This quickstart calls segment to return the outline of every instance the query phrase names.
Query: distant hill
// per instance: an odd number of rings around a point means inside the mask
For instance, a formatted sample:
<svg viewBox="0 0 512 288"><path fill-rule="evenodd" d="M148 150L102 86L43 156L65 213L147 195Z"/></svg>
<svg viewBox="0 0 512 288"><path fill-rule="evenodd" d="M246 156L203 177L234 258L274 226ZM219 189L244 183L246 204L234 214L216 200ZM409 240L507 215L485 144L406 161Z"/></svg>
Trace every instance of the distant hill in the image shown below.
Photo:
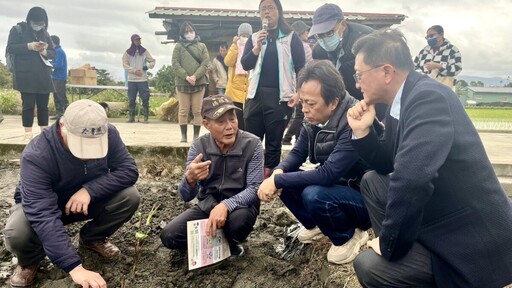
<svg viewBox="0 0 512 288"><path fill-rule="evenodd" d="M511 82L511 80L509 79L498 77L494 77L490 78L474 76L459 76L458 75L457 80L463 80L467 82L468 84L472 81L476 82L480 81L484 83L484 87L502 87L507 84Z"/></svg>

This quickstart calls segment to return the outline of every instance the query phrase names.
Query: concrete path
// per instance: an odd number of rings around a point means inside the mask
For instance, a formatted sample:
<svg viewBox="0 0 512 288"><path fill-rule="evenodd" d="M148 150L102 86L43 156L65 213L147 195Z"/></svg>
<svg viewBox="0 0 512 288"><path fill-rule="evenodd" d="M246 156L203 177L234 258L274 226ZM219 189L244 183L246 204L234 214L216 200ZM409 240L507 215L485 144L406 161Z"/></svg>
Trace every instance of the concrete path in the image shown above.
<svg viewBox="0 0 512 288"><path fill-rule="evenodd" d="M150 124L136 123L126 123L126 119L115 118L111 118L110 122L116 126L127 146L162 146L185 147L189 146L193 135L193 126L188 124L188 143L180 143L181 135L180 128L178 124L150 119ZM483 142L488 155L493 164L507 164L512 165L512 133L495 133L481 132L480 136ZM24 131L21 122L21 116L4 115L5 119L0 125L0 144L26 144L28 141L23 141ZM39 128L34 125L34 134L39 133ZM292 146L288 145L283 147L284 150L290 150ZM207 133L206 129L202 126L201 134Z"/></svg>

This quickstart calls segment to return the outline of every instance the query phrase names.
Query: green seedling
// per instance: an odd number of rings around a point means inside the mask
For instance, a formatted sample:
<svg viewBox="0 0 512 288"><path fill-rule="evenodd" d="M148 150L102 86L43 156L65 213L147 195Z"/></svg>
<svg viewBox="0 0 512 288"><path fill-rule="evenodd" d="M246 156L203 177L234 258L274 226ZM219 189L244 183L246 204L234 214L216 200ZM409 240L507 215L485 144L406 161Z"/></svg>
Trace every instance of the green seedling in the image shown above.
<svg viewBox="0 0 512 288"><path fill-rule="evenodd" d="M160 205L161 204L154 204L147 217L143 226L143 220L142 213L139 211L137 212L138 222L136 226L139 229L135 233L135 242L134 259L132 268L132 272L135 273L137 269L137 265L140 258L141 250L142 250L142 246L145 240L149 235L151 231L151 222L155 213L156 213Z"/></svg>

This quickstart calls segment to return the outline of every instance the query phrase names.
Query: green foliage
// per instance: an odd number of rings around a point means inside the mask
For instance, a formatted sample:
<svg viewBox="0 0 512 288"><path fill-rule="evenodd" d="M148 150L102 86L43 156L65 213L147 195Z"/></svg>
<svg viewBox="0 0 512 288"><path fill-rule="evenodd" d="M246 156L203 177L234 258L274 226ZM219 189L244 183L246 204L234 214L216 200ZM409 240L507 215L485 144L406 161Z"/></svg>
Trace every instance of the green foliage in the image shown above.
<svg viewBox="0 0 512 288"><path fill-rule="evenodd" d="M465 109L469 117L474 121L501 121L512 122L512 108L506 107L499 108L494 106L493 108L485 107L481 108L475 107Z"/></svg>
<svg viewBox="0 0 512 288"><path fill-rule="evenodd" d="M97 73L97 84L100 85L109 86L116 85L116 82L112 77L109 72L105 69L96 69Z"/></svg>
<svg viewBox="0 0 512 288"><path fill-rule="evenodd" d="M158 92L165 93L170 93L171 95L175 95L175 71L171 65L164 65L156 74L156 75L149 80L149 86L155 87Z"/></svg>
<svg viewBox="0 0 512 288"><path fill-rule="evenodd" d="M469 84L469 86L474 87L484 87L484 83L481 81L471 81Z"/></svg>
<svg viewBox="0 0 512 288"><path fill-rule="evenodd" d="M510 82L505 85L503 86L506 87L512 87L512 82Z"/></svg>
<svg viewBox="0 0 512 288"><path fill-rule="evenodd" d="M137 265L140 258L141 249L145 239L148 237L152 229L151 225L152 219L154 215L157 211L161 204L154 204L147 217L143 226L143 222L142 213L139 211L137 212L138 222L136 226L139 229L135 233L135 252L132 269L132 272L135 273L137 269Z"/></svg>
<svg viewBox="0 0 512 288"><path fill-rule="evenodd" d="M19 92L15 90L3 90L1 91L0 92L0 105L3 114L17 114L21 113L21 97Z"/></svg>
<svg viewBox="0 0 512 288"><path fill-rule="evenodd" d="M456 82L456 86L461 87L467 87L469 85L466 81L461 79L462 80L457 80Z"/></svg>
<svg viewBox="0 0 512 288"><path fill-rule="evenodd" d="M12 78L11 73L7 70L7 66L0 60L0 87L7 89L12 88Z"/></svg>

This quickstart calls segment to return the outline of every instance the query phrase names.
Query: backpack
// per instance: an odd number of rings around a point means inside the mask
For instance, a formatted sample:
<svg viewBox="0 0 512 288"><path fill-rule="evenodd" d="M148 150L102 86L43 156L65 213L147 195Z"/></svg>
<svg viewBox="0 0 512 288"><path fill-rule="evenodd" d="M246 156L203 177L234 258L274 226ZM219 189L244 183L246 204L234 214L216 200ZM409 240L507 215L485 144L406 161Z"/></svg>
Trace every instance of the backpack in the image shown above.
<svg viewBox="0 0 512 288"><path fill-rule="evenodd" d="M15 68L14 66L15 54L11 53L8 53L6 49L6 51L5 56L7 69L9 72L14 73ZM22 27L18 24L14 26L20 37L22 36Z"/></svg>

